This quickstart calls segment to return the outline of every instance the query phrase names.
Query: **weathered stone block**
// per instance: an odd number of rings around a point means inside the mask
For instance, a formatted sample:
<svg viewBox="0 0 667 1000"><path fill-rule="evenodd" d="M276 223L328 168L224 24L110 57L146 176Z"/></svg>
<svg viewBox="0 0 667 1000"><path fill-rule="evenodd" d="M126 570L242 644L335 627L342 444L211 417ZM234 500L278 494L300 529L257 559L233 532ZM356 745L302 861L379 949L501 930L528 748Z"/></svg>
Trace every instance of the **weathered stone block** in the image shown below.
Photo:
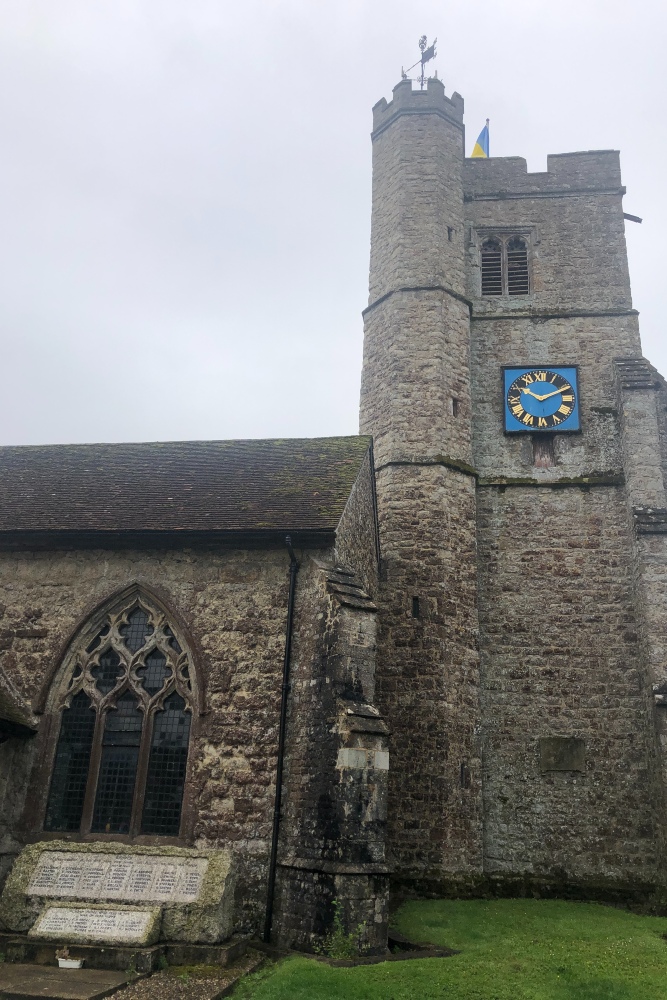
<svg viewBox="0 0 667 1000"><path fill-rule="evenodd" d="M540 758L540 767L543 772L552 771L585 771L585 742L582 738L572 737L546 737L539 740Z"/></svg>
<svg viewBox="0 0 667 1000"><path fill-rule="evenodd" d="M114 906L110 904L80 904L61 902L56 905L47 906L28 933L27 937L60 942L86 944L107 944L113 946L131 945L146 947L156 943L159 937L162 912L159 907Z"/></svg>
<svg viewBox="0 0 667 1000"><path fill-rule="evenodd" d="M232 931L235 872L232 863L231 852L170 847L156 848L110 843L91 843L85 844L51 841L30 845L19 855L8 878L0 902L0 925L9 931L26 932L48 908L70 906L80 909L92 898L105 903L110 910L118 909L118 903L154 903L161 915L161 939L190 943L215 944L228 938Z"/></svg>

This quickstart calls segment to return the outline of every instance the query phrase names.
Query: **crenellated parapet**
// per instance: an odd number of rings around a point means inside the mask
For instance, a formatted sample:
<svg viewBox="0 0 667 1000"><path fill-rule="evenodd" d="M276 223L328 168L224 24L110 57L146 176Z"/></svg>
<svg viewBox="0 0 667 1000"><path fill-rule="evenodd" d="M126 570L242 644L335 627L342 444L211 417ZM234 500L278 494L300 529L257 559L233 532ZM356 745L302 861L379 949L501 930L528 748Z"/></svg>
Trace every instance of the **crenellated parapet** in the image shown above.
<svg viewBox="0 0 667 1000"><path fill-rule="evenodd" d="M420 113L438 115L463 129L464 100L456 91L451 98L446 96L444 84L437 78L428 79L426 90L414 90L410 80L403 80L393 88L393 97L389 103L383 97L373 108L373 139L401 115Z"/></svg>
<svg viewBox="0 0 667 1000"><path fill-rule="evenodd" d="M626 190L622 187L619 154L616 150L596 150L563 154L552 154L547 157L547 170L543 172L528 172L526 160L520 157L467 158L464 163L463 181L466 200L488 197L496 198L517 195L553 196L559 193L566 193L603 191L622 194Z"/></svg>

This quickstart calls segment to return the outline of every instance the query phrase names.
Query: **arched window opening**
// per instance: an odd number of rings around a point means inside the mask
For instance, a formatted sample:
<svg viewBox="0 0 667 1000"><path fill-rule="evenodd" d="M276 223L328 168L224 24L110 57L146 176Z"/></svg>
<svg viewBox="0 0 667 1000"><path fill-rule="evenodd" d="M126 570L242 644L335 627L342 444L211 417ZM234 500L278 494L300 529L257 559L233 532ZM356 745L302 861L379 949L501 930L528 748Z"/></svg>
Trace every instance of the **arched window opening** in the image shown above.
<svg viewBox="0 0 667 1000"><path fill-rule="evenodd" d="M530 268L527 239L517 235L488 237L481 245L481 296L527 296L530 292Z"/></svg>
<svg viewBox="0 0 667 1000"><path fill-rule="evenodd" d="M96 718L96 714L92 707L91 698L82 690L72 698L70 706L63 711L59 738L54 765L45 828L50 831L75 831L79 829L87 782Z"/></svg>
<svg viewBox="0 0 667 1000"><path fill-rule="evenodd" d="M151 751L149 761L141 832L145 834L164 834L178 824L185 781L190 725L190 716L185 710L185 702L176 692L164 701L164 709L155 715Z"/></svg>
<svg viewBox="0 0 667 1000"><path fill-rule="evenodd" d="M502 247L499 241L492 239L488 239L482 244L481 261L482 295L501 295L503 291L502 278Z"/></svg>
<svg viewBox="0 0 667 1000"><path fill-rule="evenodd" d="M162 613L149 608L137 597L119 611L109 613L85 648L70 654L63 693L54 706L62 713L44 826L49 831L129 835L150 834L174 837L179 834L189 746L193 700L188 657Z"/></svg>
<svg viewBox="0 0 667 1000"><path fill-rule="evenodd" d="M127 690L106 712L104 731L92 826L92 832L129 834L134 792L143 725L143 717L136 698Z"/></svg>
<svg viewBox="0 0 667 1000"><path fill-rule="evenodd" d="M527 295L529 290L528 254L526 242L519 237L514 237L507 242L507 290L509 295Z"/></svg>

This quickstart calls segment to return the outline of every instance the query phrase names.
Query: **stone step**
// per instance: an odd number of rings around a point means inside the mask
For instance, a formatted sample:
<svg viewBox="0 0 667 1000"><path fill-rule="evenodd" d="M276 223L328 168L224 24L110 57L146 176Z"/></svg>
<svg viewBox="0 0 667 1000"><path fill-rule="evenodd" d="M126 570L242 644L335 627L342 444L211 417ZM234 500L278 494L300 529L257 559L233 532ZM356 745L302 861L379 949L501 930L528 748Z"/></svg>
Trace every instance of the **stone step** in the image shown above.
<svg viewBox="0 0 667 1000"><path fill-rule="evenodd" d="M205 945L167 942L144 948L125 946L67 944L71 958L84 959L85 969L124 971L130 969L142 974L150 973L159 968L163 957L169 965L215 965L223 967L237 960L246 953L248 942L247 937L235 937L224 943L216 945ZM23 935L0 933L0 953L5 957L5 963L30 963L41 966L57 966L56 950L64 946L64 942L48 942L36 940Z"/></svg>
<svg viewBox="0 0 667 1000"><path fill-rule="evenodd" d="M113 993L130 981L128 973L97 969L62 969L36 964L5 963L0 964L0 1000L99 1000Z"/></svg>

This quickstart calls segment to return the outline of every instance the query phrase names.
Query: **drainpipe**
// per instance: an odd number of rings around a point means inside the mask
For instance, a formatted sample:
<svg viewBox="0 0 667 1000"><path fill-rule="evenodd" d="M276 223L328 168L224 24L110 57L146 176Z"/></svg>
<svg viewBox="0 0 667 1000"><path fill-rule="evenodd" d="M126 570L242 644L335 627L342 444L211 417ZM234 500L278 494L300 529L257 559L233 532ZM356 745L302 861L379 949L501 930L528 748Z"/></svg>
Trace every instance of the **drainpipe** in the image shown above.
<svg viewBox="0 0 667 1000"><path fill-rule="evenodd" d="M291 537L286 535L285 542L290 558L290 574L285 647L283 670L276 781L272 836L268 883L266 912L263 939L265 943L270 944L273 913L281 805L282 782L287 711L288 705L290 661L295 589L299 565L292 547Z"/></svg>

